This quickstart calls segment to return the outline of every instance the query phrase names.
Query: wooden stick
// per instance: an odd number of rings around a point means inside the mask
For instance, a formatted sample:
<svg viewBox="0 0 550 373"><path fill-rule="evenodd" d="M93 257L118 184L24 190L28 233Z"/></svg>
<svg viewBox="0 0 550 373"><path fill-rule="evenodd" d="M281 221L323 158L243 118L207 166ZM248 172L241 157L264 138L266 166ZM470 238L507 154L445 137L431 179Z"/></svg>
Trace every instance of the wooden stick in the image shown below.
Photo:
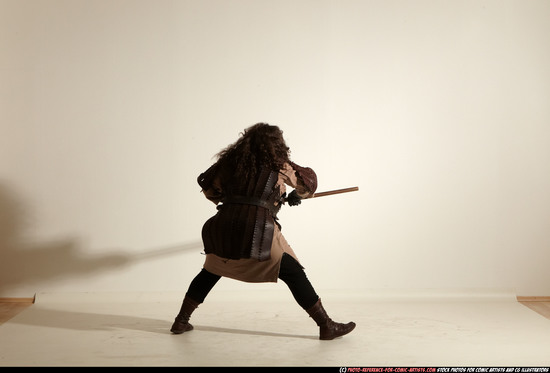
<svg viewBox="0 0 550 373"><path fill-rule="evenodd" d="M354 191L358 191L360 189L357 187L348 187L350 188L346 188L328 191L323 192L315 193L311 196L303 199L308 199L325 196L337 194L350 192ZM288 201L288 198L285 198L284 201Z"/></svg>
<svg viewBox="0 0 550 373"><path fill-rule="evenodd" d="M354 191L358 191L360 189L357 187L348 187L350 188L346 188L328 191L317 193L315 193L310 197L307 198L313 198L325 196L337 194L350 192Z"/></svg>

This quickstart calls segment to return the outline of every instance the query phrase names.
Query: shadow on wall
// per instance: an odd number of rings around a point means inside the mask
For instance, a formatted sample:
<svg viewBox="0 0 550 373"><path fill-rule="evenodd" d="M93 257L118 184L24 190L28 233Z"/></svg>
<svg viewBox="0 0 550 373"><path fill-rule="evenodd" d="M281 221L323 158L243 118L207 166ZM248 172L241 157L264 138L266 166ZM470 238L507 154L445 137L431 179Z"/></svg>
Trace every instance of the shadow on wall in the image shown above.
<svg viewBox="0 0 550 373"><path fill-rule="evenodd" d="M202 242L197 242L152 250L135 254L119 253L97 256L89 256L79 253L78 239L68 239L44 243L30 243L25 238L25 230L29 216L20 198L11 190L0 182L0 297L5 297L9 291L17 286L25 284L38 284L42 281L47 281L55 279L77 277L91 273L112 270L143 260L162 256L173 255L185 251L202 249Z"/></svg>

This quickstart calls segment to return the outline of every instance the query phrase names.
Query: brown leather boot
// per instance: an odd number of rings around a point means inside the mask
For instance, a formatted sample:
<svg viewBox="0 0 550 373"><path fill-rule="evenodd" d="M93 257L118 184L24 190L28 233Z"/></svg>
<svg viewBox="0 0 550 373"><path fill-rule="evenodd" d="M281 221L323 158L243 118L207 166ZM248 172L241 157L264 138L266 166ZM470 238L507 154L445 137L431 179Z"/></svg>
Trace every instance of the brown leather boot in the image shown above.
<svg viewBox="0 0 550 373"><path fill-rule="evenodd" d="M199 303L190 298L186 295L184 298L181 308L171 328L171 332L175 334L181 334L185 332L193 329L193 326L188 322L193 311L198 307Z"/></svg>
<svg viewBox="0 0 550 373"><path fill-rule="evenodd" d="M316 304L306 311L310 315L320 328L320 340L331 340L349 333L355 328L356 324L352 322L345 324L335 322L329 317L324 309L320 298Z"/></svg>

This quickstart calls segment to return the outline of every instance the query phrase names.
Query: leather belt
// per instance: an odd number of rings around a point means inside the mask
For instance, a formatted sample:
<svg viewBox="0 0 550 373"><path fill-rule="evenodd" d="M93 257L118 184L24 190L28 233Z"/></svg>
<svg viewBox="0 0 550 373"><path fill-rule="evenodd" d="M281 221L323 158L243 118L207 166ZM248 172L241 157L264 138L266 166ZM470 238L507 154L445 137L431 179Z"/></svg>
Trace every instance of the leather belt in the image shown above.
<svg viewBox="0 0 550 373"><path fill-rule="evenodd" d="M274 217L278 212L280 207L261 199L257 197L247 196L228 196L224 199L223 204L244 204L253 205L265 208L269 210Z"/></svg>

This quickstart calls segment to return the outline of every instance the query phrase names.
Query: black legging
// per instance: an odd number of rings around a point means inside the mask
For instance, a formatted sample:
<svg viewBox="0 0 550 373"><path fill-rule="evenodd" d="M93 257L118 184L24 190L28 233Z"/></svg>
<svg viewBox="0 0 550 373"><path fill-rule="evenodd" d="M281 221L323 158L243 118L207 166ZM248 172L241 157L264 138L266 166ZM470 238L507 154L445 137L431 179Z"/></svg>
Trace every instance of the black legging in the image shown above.
<svg viewBox="0 0 550 373"><path fill-rule="evenodd" d="M298 304L305 310L309 309L316 303L319 298L301 266L291 255L284 253L282 257L279 274L278 278L286 283ZM199 273L192 281L186 295L192 299L199 303L203 303L206 297L210 291L216 284L221 277L208 271L203 268Z"/></svg>

